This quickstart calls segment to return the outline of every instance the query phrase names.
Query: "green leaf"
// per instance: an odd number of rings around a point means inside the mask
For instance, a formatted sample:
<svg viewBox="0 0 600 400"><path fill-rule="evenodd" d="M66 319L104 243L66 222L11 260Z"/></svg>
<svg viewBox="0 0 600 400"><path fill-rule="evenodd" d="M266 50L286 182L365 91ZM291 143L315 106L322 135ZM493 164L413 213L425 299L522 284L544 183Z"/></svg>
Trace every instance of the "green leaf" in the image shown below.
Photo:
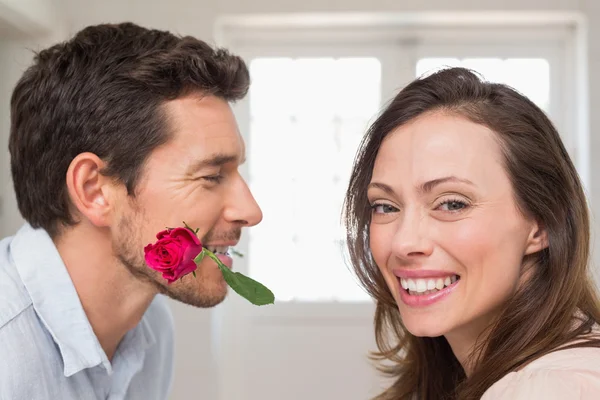
<svg viewBox="0 0 600 400"><path fill-rule="evenodd" d="M184 220L183 222L184 226L191 231L195 233L194 229L192 229Z"/></svg>
<svg viewBox="0 0 600 400"><path fill-rule="evenodd" d="M216 262L225 280L230 287L241 296L245 298L254 305L264 305L273 304L275 299L274 295L271 290L259 282L238 272L233 272L228 268L211 252L207 250L203 250L208 256Z"/></svg>
<svg viewBox="0 0 600 400"><path fill-rule="evenodd" d="M203 259L208 251L207 249L203 248L201 252L194 258L194 262L198 265Z"/></svg>
<svg viewBox="0 0 600 400"><path fill-rule="evenodd" d="M194 271L196 270L192 271L194 277L196 278L196 271Z"/></svg>
<svg viewBox="0 0 600 400"><path fill-rule="evenodd" d="M235 249L234 248L230 248L229 250L232 254L241 258L243 258L243 254Z"/></svg>

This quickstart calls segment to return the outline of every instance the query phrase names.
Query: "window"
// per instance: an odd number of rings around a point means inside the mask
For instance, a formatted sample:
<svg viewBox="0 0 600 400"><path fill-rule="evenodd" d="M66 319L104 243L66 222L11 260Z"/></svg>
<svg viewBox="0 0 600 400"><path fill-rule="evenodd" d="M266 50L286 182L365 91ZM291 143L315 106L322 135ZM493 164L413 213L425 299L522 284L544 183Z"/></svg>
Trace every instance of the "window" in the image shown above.
<svg viewBox="0 0 600 400"><path fill-rule="evenodd" d="M250 133L248 147L250 186L264 213L264 220L251 231L249 268L251 276L260 281L276 282L277 301L297 300L302 301L358 301L367 299L367 295L357 284L343 259L345 235L341 222L342 204L356 150L370 119L379 110L381 93L381 65L378 59L369 57L315 58L256 58L249 63L252 83L249 95L250 103Z"/></svg>

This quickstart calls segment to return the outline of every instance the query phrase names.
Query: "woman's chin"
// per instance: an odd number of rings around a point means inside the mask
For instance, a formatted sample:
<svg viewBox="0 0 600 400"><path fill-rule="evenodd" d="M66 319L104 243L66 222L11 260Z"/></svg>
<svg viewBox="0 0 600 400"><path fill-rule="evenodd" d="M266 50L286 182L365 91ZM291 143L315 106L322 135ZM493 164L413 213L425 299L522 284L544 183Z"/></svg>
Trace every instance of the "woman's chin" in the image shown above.
<svg viewBox="0 0 600 400"><path fill-rule="evenodd" d="M411 316L406 318L402 317L403 324L408 332L414 336L419 337L437 337L445 335L448 330L444 323L440 323L440 317L436 318L435 316L424 316Z"/></svg>

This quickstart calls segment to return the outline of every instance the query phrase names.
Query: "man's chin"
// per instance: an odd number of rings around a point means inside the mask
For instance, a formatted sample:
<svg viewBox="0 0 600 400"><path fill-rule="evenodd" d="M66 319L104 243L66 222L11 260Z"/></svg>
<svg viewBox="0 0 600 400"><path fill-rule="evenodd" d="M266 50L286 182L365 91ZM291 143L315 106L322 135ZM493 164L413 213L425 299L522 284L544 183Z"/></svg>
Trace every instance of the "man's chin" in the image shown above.
<svg viewBox="0 0 600 400"><path fill-rule="evenodd" d="M163 293L172 299L198 308L209 308L217 306L224 301L227 295L227 286L223 287L213 288L196 288L182 287L177 288L175 287L168 287Z"/></svg>
<svg viewBox="0 0 600 400"><path fill-rule="evenodd" d="M183 301L182 302L191 306L199 308L211 308L216 306L223 302L226 296L224 296L220 298L214 298L208 299L204 298L200 299L191 299L193 300L187 302Z"/></svg>

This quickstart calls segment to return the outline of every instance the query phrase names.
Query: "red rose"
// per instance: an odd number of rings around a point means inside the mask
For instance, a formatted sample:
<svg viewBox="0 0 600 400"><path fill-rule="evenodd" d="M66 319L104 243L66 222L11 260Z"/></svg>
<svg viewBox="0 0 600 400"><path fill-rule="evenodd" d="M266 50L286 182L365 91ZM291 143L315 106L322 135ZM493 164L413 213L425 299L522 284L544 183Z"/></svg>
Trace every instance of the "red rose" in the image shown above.
<svg viewBox="0 0 600 400"><path fill-rule="evenodd" d="M185 228L175 228L162 231L157 234L157 241L153 244L148 244L144 249L146 262L149 267L162 273L163 278L167 280L169 284L190 273L196 270L197 266L193 259L203 250L202 245L195 233L189 229Z"/></svg>

